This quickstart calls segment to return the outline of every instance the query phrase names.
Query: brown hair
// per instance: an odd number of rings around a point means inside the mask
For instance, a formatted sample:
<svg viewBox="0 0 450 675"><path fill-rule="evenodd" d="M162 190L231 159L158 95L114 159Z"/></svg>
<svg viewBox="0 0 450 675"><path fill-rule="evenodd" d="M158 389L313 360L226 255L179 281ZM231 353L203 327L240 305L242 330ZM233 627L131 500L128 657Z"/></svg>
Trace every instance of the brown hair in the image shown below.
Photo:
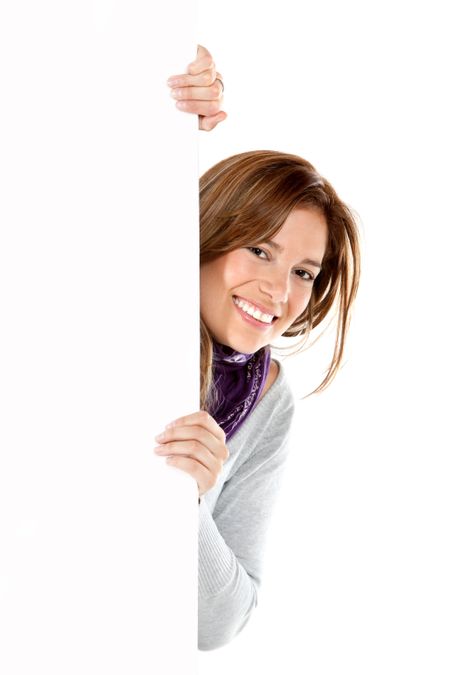
<svg viewBox="0 0 450 675"><path fill-rule="evenodd" d="M337 312L336 338L333 356L325 377L313 393L324 390L334 378L342 361L345 340L350 320L350 309L357 292L360 270L360 252L357 226L350 209L340 200L332 186L315 169L309 162L297 156L274 151L251 151L232 156L214 165L200 178L200 265L213 260L230 251L272 238L278 232L293 209L306 206L319 209L325 216L328 228L328 240L321 271L315 279L311 298L307 307L283 335L288 337L309 335L310 331L323 321L335 304ZM212 336L201 318L201 351L200 406L207 409L212 391Z"/></svg>

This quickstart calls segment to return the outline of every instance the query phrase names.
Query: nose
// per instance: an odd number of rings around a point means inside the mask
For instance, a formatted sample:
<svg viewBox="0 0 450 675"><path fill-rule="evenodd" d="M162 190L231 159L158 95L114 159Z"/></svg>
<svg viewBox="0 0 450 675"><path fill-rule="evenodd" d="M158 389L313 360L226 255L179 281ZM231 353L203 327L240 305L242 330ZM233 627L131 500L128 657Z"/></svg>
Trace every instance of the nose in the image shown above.
<svg viewBox="0 0 450 675"><path fill-rule="evenodd" d="M290 283L290 275L288 271L272 268L271 270L267 270L266 274L260 280L260 291L271 298L272 303L286 303L289 297Z"/></svg>

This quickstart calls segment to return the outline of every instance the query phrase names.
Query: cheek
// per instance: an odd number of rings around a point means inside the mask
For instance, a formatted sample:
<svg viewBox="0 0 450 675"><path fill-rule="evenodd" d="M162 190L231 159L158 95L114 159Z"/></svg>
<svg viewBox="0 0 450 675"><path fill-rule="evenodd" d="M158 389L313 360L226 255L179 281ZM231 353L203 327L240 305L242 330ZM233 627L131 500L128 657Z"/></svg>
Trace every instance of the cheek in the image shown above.
<svg viewBox="0 0 450 675"><path fill-rule="evenodd" d="M200 269L200 292L206 296L220 285L223 274L221 261L219 260L204 264Z"/></svg>
<svg viewBox="0 0 450 675"><path fill-rule="evenodd" d="M204 266L200 271L200 312L204 320L209 322L214 308L214 298L218 295L218 290L216 284L217 277L212 268L208 266Z"/></svg>
<svg viewBox="0 0 450 675"><path fill-rule="evenodd" d="M312 285L300 287L291 295L290 314L293 317L298 317L306 308L308 304L312 294Z"/></svg>
<svg viewBox="0 0 450 675"><path fill-rule="evenodd" d="M217 270L219 276L217 280L225 294L232 294L234 289L238 288L250 278L245 266L237 255L232 259L231 253L228 258L225 258L221 266L220 270Z"/></svg>

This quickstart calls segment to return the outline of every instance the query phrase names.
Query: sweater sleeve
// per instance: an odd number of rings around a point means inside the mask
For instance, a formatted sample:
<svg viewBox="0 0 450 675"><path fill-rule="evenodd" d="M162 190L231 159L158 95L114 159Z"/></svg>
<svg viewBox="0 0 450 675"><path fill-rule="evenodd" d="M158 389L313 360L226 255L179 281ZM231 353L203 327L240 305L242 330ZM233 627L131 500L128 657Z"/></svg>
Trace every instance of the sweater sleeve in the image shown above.
<svg viewBox="0 0 450 675"><path fill-rule="evenodd" d="M266 422L257 429L258 415L251 425L246 437L249 442L255 442L257 447L225 483L219 496L212 514L206 501L202 499L199 509L199 547L198 646L200 650L211 650L222 646L230 641L243 629L257 603L257 593L261 584L262 562L267 532L286 460L288 445L288 434L292 419L293 403L284 401L283 409L271 410L260 408L259 417Z"/></svg>

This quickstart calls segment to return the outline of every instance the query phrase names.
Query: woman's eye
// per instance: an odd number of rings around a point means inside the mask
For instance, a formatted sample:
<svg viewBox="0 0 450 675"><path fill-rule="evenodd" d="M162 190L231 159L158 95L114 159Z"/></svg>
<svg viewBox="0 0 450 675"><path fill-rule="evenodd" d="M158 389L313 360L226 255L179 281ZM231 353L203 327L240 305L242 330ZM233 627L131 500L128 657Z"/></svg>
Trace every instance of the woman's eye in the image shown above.
<svg viewBox="0 0 450 675"><path fill-rule="evenodd" d="M267 255L264 250L258 247L248 247L248 250L255 254L257 257L261 257L265 256L267 259Z"/></svg>
<svg viewBox="0 0 450 675"><path fill-rule="evenodd" d="M299 269L300 270L295 270L296 275L300 277L298 278L304 279L310 281L314 281L314 279L313 275L305 270Z"/></svg>

